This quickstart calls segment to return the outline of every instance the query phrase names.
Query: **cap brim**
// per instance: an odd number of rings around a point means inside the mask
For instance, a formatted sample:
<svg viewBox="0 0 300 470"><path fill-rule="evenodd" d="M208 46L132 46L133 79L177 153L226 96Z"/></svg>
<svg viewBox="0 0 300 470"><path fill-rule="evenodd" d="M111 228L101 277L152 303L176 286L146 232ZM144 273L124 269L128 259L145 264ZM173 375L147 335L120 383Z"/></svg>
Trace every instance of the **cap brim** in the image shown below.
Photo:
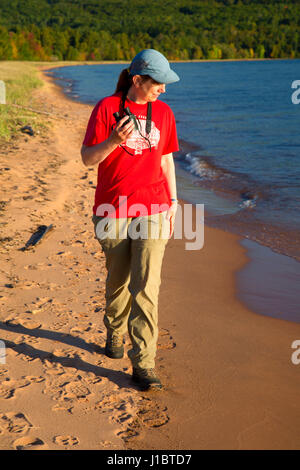
<svg viewBox="0 0 300 470"><path fill-rule="evenodd" d="M151 74L151 77L156 81L160 83L167 84L173 83L179 81L180 79L179 77L173 70L169 69L167 73L163 74Z"/></svg>

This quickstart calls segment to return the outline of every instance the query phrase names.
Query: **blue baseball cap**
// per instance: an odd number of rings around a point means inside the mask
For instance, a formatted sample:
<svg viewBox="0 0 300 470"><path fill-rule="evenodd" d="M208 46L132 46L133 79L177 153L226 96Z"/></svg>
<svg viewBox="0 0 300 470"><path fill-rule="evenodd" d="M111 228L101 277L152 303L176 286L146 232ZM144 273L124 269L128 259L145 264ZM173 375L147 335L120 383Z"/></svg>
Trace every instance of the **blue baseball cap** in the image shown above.
<svg viewBox="0 0 300 470"><path fill-rule="evenodd" d="M136 55L132 61L129 70L130 75L149 75L151 78L159 83L165 84L169 84L180 80L179 76L172 70L168 61L165 56L156 50L152 49L144 49Z"/></svg>

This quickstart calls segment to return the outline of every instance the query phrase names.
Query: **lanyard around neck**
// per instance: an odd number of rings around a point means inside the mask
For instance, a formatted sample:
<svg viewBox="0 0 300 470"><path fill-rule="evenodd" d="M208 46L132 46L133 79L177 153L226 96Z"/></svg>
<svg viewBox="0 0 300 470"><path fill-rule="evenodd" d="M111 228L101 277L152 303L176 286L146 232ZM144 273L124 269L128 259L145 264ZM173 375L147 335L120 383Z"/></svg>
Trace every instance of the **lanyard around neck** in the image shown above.
<svg viewBox="0 0 300 470"><path fill-rule="evenodd" d="M146 128L146 135L149 135L151 131L152 112L152 104L153 103L149 102L147 104L147 109ZM125 102L127 97L127 92L125 93L123 93L121 100L122 115L124 115Z"/></svg>

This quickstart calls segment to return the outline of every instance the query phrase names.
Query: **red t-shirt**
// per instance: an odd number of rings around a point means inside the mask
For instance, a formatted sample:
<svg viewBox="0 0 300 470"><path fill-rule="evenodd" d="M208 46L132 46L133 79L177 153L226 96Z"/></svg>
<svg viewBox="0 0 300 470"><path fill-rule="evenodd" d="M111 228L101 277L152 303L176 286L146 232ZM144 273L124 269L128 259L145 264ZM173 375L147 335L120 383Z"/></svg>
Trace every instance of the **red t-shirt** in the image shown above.
<svg viewBox="0 0 300 470"><path fill-rule="evenodd" d="M151 130L149 137L151 144L151 151L146 140L142 138L138 131L134 130L130 137L107 156L105 160L98 164L98 176L93 213L97 215L108 215L108 217L131 217L154 214L166 210L161 204L170 205L170 195L168 185L161 167L161 156L179 150L174 114L168 105L162 101L156 100L152 105ZM86 147L98 144L107 139L116 123L113 113L120 110L121 93L117 93L99 101L93 110L90 118L83 143ZM138 104L126 98L125 106L139 119L141 135L146 135L147 104ZM104 204L109 204L113 206L113 211L102 212L105 208ZM143 204L139 208L133 204Z"/></svg>

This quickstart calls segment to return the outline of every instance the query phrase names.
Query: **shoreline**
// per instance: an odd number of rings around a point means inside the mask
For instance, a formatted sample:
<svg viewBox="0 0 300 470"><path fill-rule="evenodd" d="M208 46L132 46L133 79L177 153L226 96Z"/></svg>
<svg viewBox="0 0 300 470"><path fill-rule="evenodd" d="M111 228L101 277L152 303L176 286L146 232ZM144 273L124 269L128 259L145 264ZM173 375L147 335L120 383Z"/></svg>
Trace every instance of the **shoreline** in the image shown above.
<svg viewBox="0 0 300 470"><path fill-rule="evenodd" d="M42 69L47 67L52 68L76 65L94 65L117 64L130 64L130 61L120 60L116 60L90 61L87 60L83 61L28 61ZM251 58L229 59L202 59L180 60L169 60L170 63L190 63L213 62L225 62L248 61L280 61L285 60L293 61L300 60L300 58L288 58ZM22 63L24 61L16 60L12 60L11 62L18 63ZM9 62L11 61L2 61L5 62Z"/></svg>
<svg viewBox="0 0 300 470"><path fill-rule="evenodd" d="M295 226L291 229L286 219L276 221L263 216L260 207L265 201L272 199L272 194L265 190L264 185L241 173L232 171L216 162L213 155L207 156L205 150L199 145L180 139L180 150L175 157L175 163L183 184L181 198L193 203L196 198L189 200L189 196L193 196L187 184L187 194L185 194L185 183L190 183L198 187L199 198L204 200L211 226L231 231L238 234L242 237L248 238L272 249L273 251L300 261L299 229ZM73 89L74 78L64 80L57 71L51 77L61 86L66 97L74 102L85 102ZM206 179L206 173L212 174ZM224 211L219 209L223 207L222 200L224 204ZM84 103L89 105L94 103L86 102ZM189 161L185 158L189 154ZM188 170L186 166L193 168Z"/></svg>
<svg viewBox="0 0 300 470"><path fill-rule="evenodd" d="M0 156L12 175L3 183L8 195L17 184L19 197L11 201L1 220L8 223L3 235L15 234L2 258L1 284L6 285L1 303L6 306L1 315L2 337L7 345L7 362L1 373L5 379L0 388L2 411L0 425L6 420L13 424L0 435L0 448L30 448L37 438L42 449L209 449L300 448L295 430L300 424L297 392L300 382L297 366L291 362L291 342L300 337L300 326L290 322L256 315L236 298L235 274L248 262L245 248L239 245L240 236L205 226L205 241L203 250L191 252L183 249L184 240L169 240L163 264L159 308L159 334L157 368L166 387L164 392L156 394L138 392L130 383L130 365L126 356L120 361L110 360L103 355L105 333L102 325L105 279L104 256L93 236L91 217L96 171L82 165L78 150L92 106L70 101L49 77L44 77L45 87L37 92L45 106L69 119L54 121L47 138L20 139L10 155ZM28 239L34 224L55 222L56 230L32 252L20 252L19 247ZM21 432L17 435L11 430L13 425L20 425ZM31 188L33 175L37 189ZM22 198L27 193L33 200Z"/></svg>

